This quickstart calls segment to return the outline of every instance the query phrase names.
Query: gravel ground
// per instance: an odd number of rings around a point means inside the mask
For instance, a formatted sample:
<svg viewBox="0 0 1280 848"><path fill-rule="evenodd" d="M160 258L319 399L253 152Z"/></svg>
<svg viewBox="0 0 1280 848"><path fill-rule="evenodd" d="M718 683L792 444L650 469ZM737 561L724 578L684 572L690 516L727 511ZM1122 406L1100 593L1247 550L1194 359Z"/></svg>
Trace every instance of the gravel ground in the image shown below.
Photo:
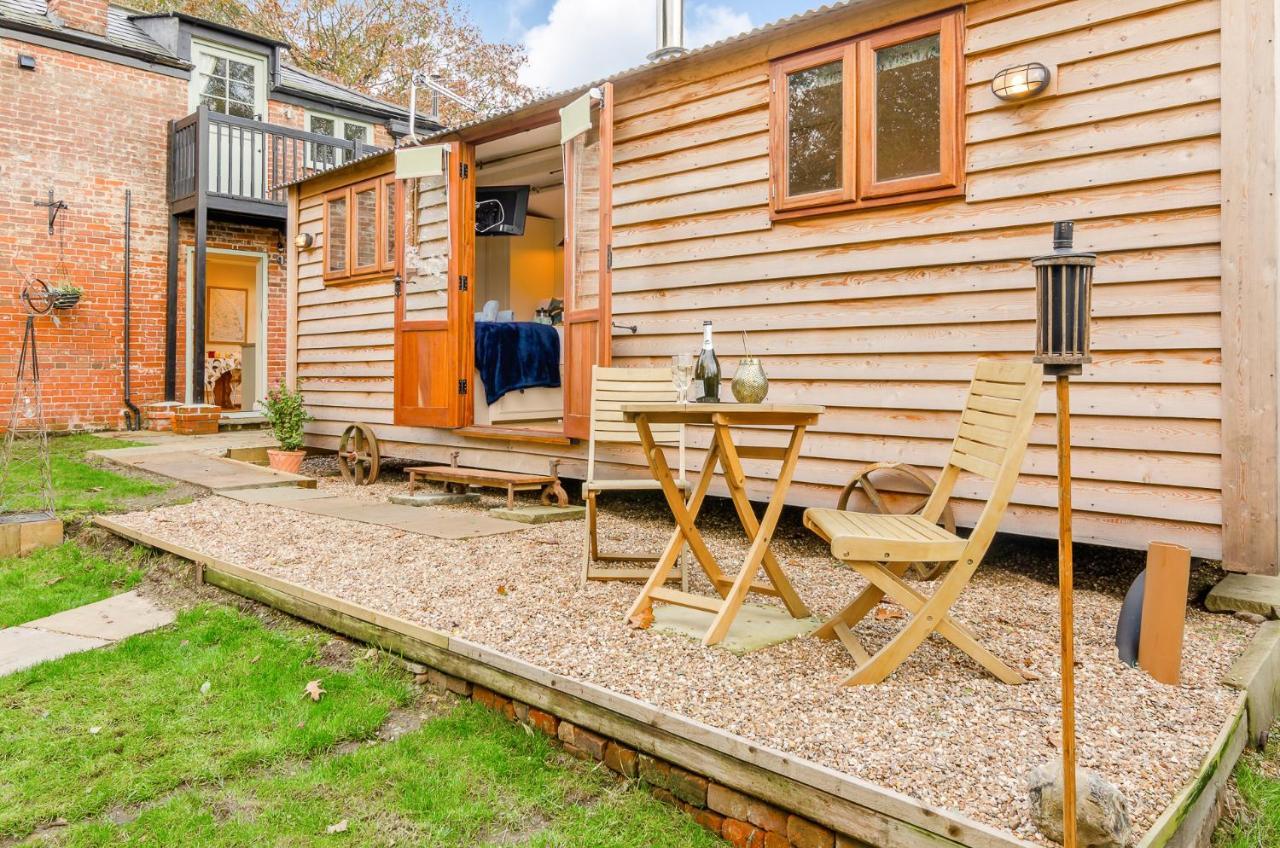
<svg viewBox="0 0 1280 848"><path fill-rule="evenodd" d="M633 584L578 584L584 524L577 521L535 526L527 531L464 541L445 541L352 522L216 497L118 517L120 521L215 556L502 650L556 672L601 685L1043 843L1027 815L1023 774L1059 754L1055 546L1040 540L1002 538L954 610L1003 659L1039 678L1020 687L1005 687L939 637L933 636L887 682L873 687L840 688L837 684L853 671L850 660L838 643L803 638L739 657L685 638L629 628L622 619L637 590ZM1193 609L1187 619L1183 686L1166 687L1116 660L1113 632L1123 590L1141 566L1140 554L1080 546L1077 552L1077 701L1080 762L1115 783L1128 800L1136 834L1142 834L1199 766L1236 696L1218 682L1252 633L1247 623ZM832 615L864 585L861 578L836 564L822 543L800 525L798 510L787 509L775 538L775 550L800 594L818 616ZM601 520L602 545L659 549L670 531L669 516L656 497L615 498ZM701 521L708 543L728 571L746 549L727 503L710 502ZM857 630L872 651L901 626L896 609L884 605ZM377 501L405 488L392 474L374 486L357 489L337 479L320 479L320 488ZM1193 594L1213 582L1211 570L1197 569ZM710 593L709 585L695 567L693 590ZM499 497L484 497L479 509L501 504ZM752 603L776 602L752 595Z"/></svg>

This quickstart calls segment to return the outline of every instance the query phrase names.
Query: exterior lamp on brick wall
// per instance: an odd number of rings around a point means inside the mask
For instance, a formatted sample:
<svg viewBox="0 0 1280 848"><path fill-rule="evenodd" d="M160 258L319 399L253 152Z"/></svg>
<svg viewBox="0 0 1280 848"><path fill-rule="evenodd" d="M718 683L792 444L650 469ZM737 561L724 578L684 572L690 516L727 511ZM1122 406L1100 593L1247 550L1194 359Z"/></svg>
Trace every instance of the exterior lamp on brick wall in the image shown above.
<svg viewBox="0 0 1280 848"><path fill-rule="evenodd" d="M1032 259L1036 282L1036 332L1034 361L1041 363L1056 378L1059 517L1059 571L1061 646L1063 809L1063 848L1076 848L1076 747L1075 740L1072 527L1071 489L1069 375L1082 373L1083 365L1091 361L1089 332L1092 278L1097 256L1072 250L1074 223L1065 221L1053 224L1053 253Z"/></svg>
<svg viewBox="0 0 1280 848"><path fill-rule="evenodd" d="M1051 76L1049 67L1037 62L1032 62L1003 69L994 76L991 86L993 94L1002 101L1015 102L1028 100L1044 92L1048 87Z"/></svg>
<svg viewBox="0 0 1280 848"><path fill-rule="evenodd" d="M314 240L312 234L305 232L301 232L295 237L294 242L295 247L299 249L309 249L312 245Z"/></svg>
<svg viewBox="0 0 1280 848"><path fill-rule="evenodd" d="M36 60L35 56L27 54L18 54L18 66L21 70L34 71L36 68Z"/></svg>

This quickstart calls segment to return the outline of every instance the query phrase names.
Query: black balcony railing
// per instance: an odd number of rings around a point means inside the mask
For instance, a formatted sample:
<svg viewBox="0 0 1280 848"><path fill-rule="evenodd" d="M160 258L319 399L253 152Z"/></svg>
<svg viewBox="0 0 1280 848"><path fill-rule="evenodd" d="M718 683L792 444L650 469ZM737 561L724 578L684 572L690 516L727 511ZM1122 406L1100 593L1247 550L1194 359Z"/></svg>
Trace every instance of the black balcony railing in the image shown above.
<svg viewBox="0 0 1280 848"><path fill-rule="evenodd" d="M351 141L268 123L211 112L203 105L192 114L173 122L170 142L169 199L175 209L193 207L202 193L209 206L254 213L283 215L286 198L282 185L335 167L379 149L357 140Z"/></svg>

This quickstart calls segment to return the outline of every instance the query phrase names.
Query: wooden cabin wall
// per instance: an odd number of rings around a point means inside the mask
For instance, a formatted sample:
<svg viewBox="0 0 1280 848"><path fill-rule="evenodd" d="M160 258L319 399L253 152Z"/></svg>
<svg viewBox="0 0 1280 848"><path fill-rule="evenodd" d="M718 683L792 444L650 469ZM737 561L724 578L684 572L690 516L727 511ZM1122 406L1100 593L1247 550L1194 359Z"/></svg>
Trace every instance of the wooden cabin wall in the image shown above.
<svg viewBox="0 0 1280 848"><path fill-rule="evenodd" d="M613 337L615 364L660 364L673 349L695 349L701 320L712 319L724 371L732 374L743 328L771 378L770 400L823 403L829 411L807 438L791 497L798 503L828 505L861 464L898 459L936 470L944 462L976 356L1026 359L1034 341L1033 277L1026 259L1049 249L1051 220L1075 218L1078 247L1099 252L1095 289L1094 362L1073 384L1076 539L1141 548L1154 538L1188 544L1199 555L1217 556L1220 549L1220 432L1218 3L1214 0L1072 0L981 0L966 11L967 155L966 198L771 223L768 210L768 64L720 67L716 77L665 90L633 91L620 84L615 133L613 315L640 332ZM1046 386L1031 446L1004 530L1055 536L1055 464L1052 392ZM989 90L998 69L1029 61L1041 61L1055 70L1051 93L1018 107L1002 105ZM968 524L989 485L974 478L959 485L958 518Z"/></svg>
<svg viewBox="0 0 1280 848"><path fill-rule="evenodd" d="M1031 354L1034 318L1029 257L1048 251L1052 220L1075 219L1078 248L1097 251L1093 364L1073 382L1076 539L1140 549L1153 539L1185 543L1199 556L1220 554L1219 13L1218 0L980 0L966 9L967 197L771 223L768 208L768 55L798 49L791 36L729 56L675 65L680 70L641 84L618 83L615 129L613 318L640 331L612 337L615 365L664 365L672 351L696 349L702 320L713 319L723 369L732 376L744 328L771 379L770 400L823 403L829 411L807 437L790 500L801 505L831 505L852 474L868 461L903 460L936 472L946 457L973 364L979 355L1023 360ZM391 284L323 288L317 251L299 265L299 376L317 421L307 427L311 443L332 448L346 422L372 422L390 454L440 461L459 448L463 464L541 471L550 455L582 459L583 448L478 440L449 431L392 427ZM1056 535L1052 395L1047 383L1030 448L1003 530L1047 537ZM1020 107L998 104L988 87L996 70L1027 61L1041 61L1055 70L1051 92ZM958 485L957 518L970 524L988 484L972 478ZM833 39L891 22L880 12L868 25L851 15L829 30ZM319 230L319 197L302 197L298 215L303 232ZM773 464L746 462L755 490L763 492ZM639 451L602 451L602 461L640 467ZM698 467L707 435L693 432L690 465Z"/></svg>

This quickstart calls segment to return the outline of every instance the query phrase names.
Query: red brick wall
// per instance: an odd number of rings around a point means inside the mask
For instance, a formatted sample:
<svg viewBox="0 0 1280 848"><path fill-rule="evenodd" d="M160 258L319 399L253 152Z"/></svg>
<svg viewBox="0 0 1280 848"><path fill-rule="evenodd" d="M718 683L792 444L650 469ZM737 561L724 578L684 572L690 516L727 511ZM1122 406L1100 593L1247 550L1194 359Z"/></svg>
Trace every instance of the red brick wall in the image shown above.
<svg viewBox="0 0 1280 848"><path fill-rule="evenodd" d="M64 22L69 27L101 36L106 34L108 13L108 3L104 0L49 0L48 5L49 11Z"/></svg>
<svg viewBox="0 0 1280 848"><path fill-rule="evenodd" d="M44 317L38 325L46 416L57 429L119 427L123 405L123 213L125 188L133 191L132 400L139 405L163 399L166 261L168 216L165 196L167 121L187 114L187 80L12 40L0 41L0 169L0 430L6 422L26 314L18 297L25 274L53 282L71 282L86 290L80 306L59 316L59 325ZM285 268L268 261L268 385L275 385L285 375ZM280 235L275 228L215 222L210 223L209 246L277 254ZM179 274L178 400L184 398L185 246L192 243L190 217L184 219ZM268 112L271 122L302 127L304 107L271 101ZM48 235L46 210L32 204L47 199L49 189L70 207L59 215L59 233ZM19 53L36 56L36 71L19 70L16 57ZM374 143L389 146L392 139L376 121Z"/></svg>
<svg viewBox="0 0 1280 848"><path fill-rule="evenodd" d="M123 216L125 188L133 190L133 399L137 404L162 398L167 211L164 198L166 122L186 112L186 81L8 39L0 41L0 163L0 414L7 418L25 313L18 297L23 272L51 281L71 281L85 290L81 305L60 317L60 327L47 317L38 323L44 393L48 418L58 428L117 426L122 406L123 272ZM57 236L48 235L46 210L32 204L47 199L49 189L70 207L58 217L65 244L65 262L61 262ZM36 71L20 71L15 57L20 53L36 56Z"/></svg>

